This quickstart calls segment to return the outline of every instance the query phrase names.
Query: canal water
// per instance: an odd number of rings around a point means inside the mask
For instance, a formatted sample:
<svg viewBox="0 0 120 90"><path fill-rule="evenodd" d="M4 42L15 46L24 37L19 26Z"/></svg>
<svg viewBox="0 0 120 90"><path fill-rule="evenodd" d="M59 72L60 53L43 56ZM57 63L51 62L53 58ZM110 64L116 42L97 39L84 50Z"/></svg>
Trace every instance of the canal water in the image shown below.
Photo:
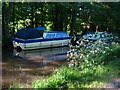
<svg viewBox="0 0 120 90"><path fill-rule="evenodd" d="M45 49L33 50L17 52L16 50L8 49L3 49L2 56L2 81L1 79L0 84L2 84L2 88L7 88L11 85L13 84L17 86L19 83L23 86L27 88L30 88L32 84L35 80L42 80L49 77L55 70L56 69L62 66L67 64L66 58L67 60L67 52L69 49L69 47L58 47L56 48L51 48Z"/></svg>

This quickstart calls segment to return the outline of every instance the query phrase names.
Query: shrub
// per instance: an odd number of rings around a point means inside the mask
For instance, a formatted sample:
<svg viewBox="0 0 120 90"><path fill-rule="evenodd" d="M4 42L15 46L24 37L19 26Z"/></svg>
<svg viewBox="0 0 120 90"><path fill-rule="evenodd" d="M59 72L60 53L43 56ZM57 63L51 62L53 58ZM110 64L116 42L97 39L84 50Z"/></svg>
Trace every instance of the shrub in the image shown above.
<svg viewBox="0 0 120 90"><path fill-rule="evenodd" d="M119 74L118 73L119 69L118 68L120 64L114 62L115 58L120 56L118 53L120 52L120 45L112 43L107 45L106 44L104 41L98 41L93 43L91 42L84 46L84 42L81 41L80 45L78 46L71 46L71 50L68 56L69 56L68 61L69 61L68 66L64 66L61 68L55 71L51 77L47 79L42 81L38 80L34 83L33 84L33 88L98 88L102 87L107 84L106 83L108 78L114 77ZM116 75L115 73L116 71Z"/></svg>
<svg viewBox="0 0 120 90"><path fill-rule="evenodd" d="M104 65L108 62L112 60L118 56L120 56L118 53L120 51L120 47L117 47L120 45L113 43L115 42L111 43L106 43L106 41L103 41L99 40L95 42L92 42L81 40L81 43L80 41L79 46L71 46L71 51L70 49L68 57L69 65L67 66L72 67L76 67L80 69L93 67L95 66L99 66ZM87 42L87 44L85 43Z"/></svg>

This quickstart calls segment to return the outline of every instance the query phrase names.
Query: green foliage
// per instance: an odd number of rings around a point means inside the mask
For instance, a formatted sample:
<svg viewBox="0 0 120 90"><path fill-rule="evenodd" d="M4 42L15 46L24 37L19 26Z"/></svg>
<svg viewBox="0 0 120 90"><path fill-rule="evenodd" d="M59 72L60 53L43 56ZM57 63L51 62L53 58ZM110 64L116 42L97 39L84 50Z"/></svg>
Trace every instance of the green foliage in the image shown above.
<svg viewBox="0 0 120 90"><path fill-rule="evenodd" d="M42 81L42 82L39 80L36 81L33 85L34 88L60 88L58 87L66 82L65 77L66 76L59 74L61 73L55 73L57 74L53 74L49 79L45 80Z"/></svg>
<svg viewBox="0 0 120 90"><path fill-rule="evenodd" d="M77 64L79 63L74 63L74 64L74 65L69 67L65 66L55 71L51 77L43 81L37 80L37 81L33 83L33 88L98 88L105 87L105 86L111 77L112 78L118 77L120 67L120 64L118 60L115 59L120 56L118 53L119 51L120 53L120 45L116 44L113 45L106 49L102 47L104 49L104 53L102 49L100 50L102 51L98 50L99 52L92 53L88 53L90 49L90 48L86 50L87 49L83 49L86 51L81 53L81 54L85 54L81 57L81 59L79 65ZM99 47L98 46L101 48L101 45L99 45L95 48L95 47L91 49L97 50L95 49ZM76 57L72 58L73 59L78 59L76 60L77 62L80 58ZM89 56L86 55L89 54ZM71 62L72 64L73 64L73 62Z"/></svg>
<svg viewBox="0 0 120 90"><path fill-rule="evenodd" d="M102 31L106 31L108 27L108 30L113 32L116 31L118 32L120 30L119 25L119 18L120 14L119 10L120 2L115 3L93 2L81 2L83 3L77 2L57 2L51 3L37 2L13 2L15 3L4 2L3 4L2 2L3 12L3 31L6 33L10 33L7 35L14 36L15 32L22 28L31 28L43 26L47 26L46 27L52 24L53 25L49 28L52 30L58 30L71 31L71 33L76 32L83 31L85 26L89 26L91 27L86 29L94 31L96 29L92 27L92 25L100 27ZM21 24L20 21L23 21ZM48 23L49 22L51 23Z"/></svg>

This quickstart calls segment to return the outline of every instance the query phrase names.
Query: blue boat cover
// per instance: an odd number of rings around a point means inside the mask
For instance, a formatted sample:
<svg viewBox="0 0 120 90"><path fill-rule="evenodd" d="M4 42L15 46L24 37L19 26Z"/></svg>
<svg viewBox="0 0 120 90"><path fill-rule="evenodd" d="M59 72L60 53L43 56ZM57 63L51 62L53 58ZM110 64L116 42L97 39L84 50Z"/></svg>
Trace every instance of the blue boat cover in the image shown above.
<svg viewBox="0 0 120 90"><path fill-rule="evenodd" d="M16 33L15 37L17 38L26 39L28 39L39 38L43 36L43 33L40 31L34 28L24 28L20 30Z"/></svg>

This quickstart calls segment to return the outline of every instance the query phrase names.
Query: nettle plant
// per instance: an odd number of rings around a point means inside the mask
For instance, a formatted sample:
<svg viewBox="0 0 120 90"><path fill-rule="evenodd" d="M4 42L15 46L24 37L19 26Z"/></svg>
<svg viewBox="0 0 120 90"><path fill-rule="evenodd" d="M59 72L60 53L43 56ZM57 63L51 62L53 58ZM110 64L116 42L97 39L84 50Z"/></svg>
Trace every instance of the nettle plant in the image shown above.
<svg viewBox="0 0 120 90"><path fill-rule="evenodd" d="M76 46L70 45L70 52L69 50L67 55L68 57L68 67L76 67L80 69L88 68L96 66L100 66L99 67L104 64L105 64L110 60L114 58L116 56L111 55L114 48L114 45L119 44L115 42L108 42L108 40L100 40L92 41L83 39L79 39L81 40L77 41L78 46L77 44Z"/></svg>

